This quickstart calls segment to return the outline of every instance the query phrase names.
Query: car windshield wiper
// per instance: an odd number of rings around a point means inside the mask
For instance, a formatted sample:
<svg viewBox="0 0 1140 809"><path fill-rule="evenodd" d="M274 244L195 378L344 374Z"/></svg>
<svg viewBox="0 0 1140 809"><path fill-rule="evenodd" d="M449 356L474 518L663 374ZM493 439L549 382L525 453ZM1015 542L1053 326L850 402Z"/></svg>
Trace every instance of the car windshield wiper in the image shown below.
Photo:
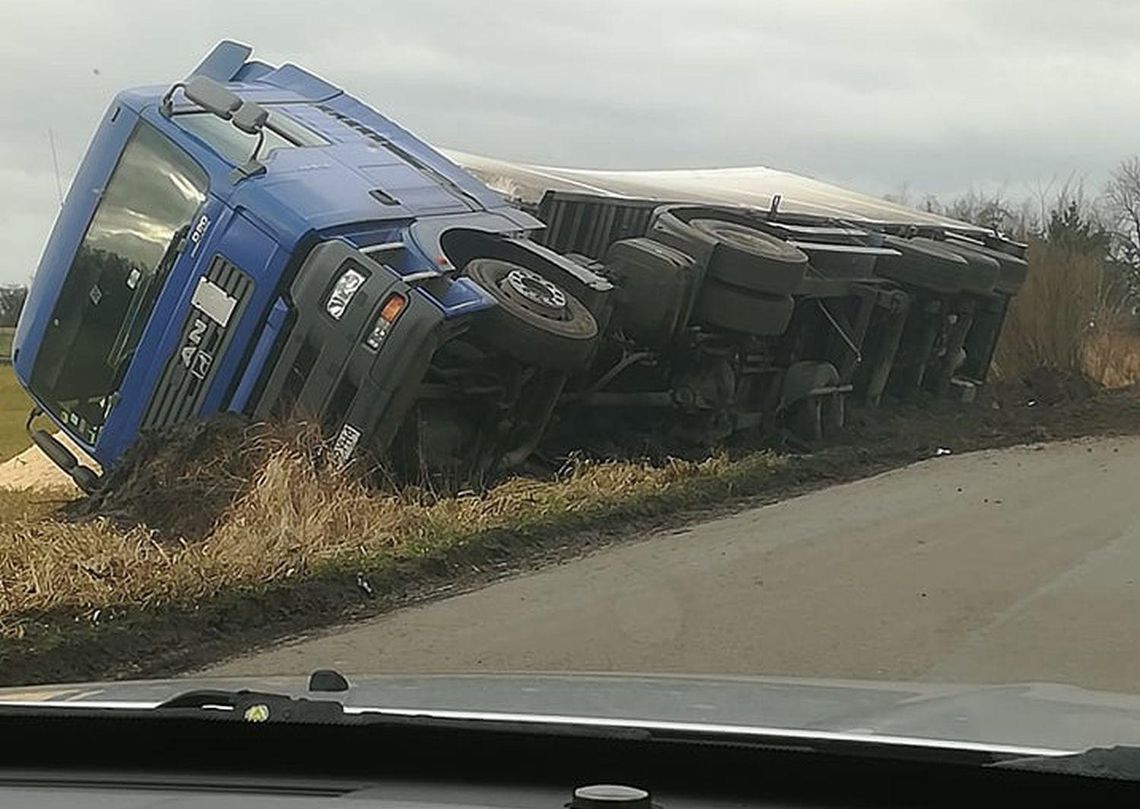
<svg viewBox="0 0 1140 809"><path fill-rule="evenodd" d="M1140 747L1120 745L1106 748L1091 748L1082 752L1064 756L1039 756L1008 759L989 765L994 768L1041 773L1051 773L1084 777L1135 782L1140 780Z"/></svg>

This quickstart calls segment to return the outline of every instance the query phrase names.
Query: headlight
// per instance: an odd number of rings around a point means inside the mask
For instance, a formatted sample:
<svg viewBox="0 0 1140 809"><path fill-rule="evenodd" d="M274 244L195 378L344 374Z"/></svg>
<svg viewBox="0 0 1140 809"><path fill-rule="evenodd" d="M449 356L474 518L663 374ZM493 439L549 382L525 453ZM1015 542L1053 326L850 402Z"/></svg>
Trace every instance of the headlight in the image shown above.
<svg viewBox="0 0 1140 809"><path fill-rule="evenodd" d="M336 281L326 303L326 311L333 319L338 320L342 317L353 297L366 280L366 276L361 272L354 269L347 269Z"/></svg>

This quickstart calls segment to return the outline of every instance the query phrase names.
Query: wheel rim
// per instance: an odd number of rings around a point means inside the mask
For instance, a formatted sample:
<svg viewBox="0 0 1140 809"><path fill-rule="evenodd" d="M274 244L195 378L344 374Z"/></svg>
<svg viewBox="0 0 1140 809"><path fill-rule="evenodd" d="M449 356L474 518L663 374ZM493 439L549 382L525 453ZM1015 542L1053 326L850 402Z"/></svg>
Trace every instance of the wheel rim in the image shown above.
<svg viewBox="0 0 1140 809"><path fill-rule="evenodd" d="M508 297L521 303L529 309L552 319L564 319L567 302L566 294L556 285L534 272L519 268L509 271L499 286Z"/></svg>
<svg viewBox="0 0 1140 809"><path fill-rule="evenodd" d="M723 241L728 244L747 251L756 251L765 246L760 240L753 237L750 234L742 233L732 228L721 228L717 230L717 236Z"/></svg>

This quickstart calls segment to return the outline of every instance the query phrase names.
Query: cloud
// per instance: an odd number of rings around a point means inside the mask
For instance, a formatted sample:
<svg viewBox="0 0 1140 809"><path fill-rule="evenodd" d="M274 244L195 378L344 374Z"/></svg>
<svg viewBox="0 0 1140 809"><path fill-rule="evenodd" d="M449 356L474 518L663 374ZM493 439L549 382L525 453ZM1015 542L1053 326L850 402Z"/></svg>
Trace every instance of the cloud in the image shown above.
<svg viewBox="0 0 1140 809"><path fill-rule="evenodd" d="M0 198L0 232L8 256L0 281L19 280L36 261L55 212L55 187L47 131L54 132L65 182L76 169L91 132L114 92L121 87L170 81L185 74L219 38L236 38L253 44L260 59L301 63L365 99L434 143L491 155L554 164L600 167L684 167L762 164L815 176L876 194L900 188L949 194L990 184L1023 189L1076 172L1097 186L1115 163L1135 150L1140 111L1127 101L1140 91L1139 4L1096 0L860 0L621 0L524 0L421 0L396 6L367 0L325 3L202 0L173 9L152 0L49 0L0 11L0 71L29 80L9 82L0 115L0 178L11 181Z"/></svg>

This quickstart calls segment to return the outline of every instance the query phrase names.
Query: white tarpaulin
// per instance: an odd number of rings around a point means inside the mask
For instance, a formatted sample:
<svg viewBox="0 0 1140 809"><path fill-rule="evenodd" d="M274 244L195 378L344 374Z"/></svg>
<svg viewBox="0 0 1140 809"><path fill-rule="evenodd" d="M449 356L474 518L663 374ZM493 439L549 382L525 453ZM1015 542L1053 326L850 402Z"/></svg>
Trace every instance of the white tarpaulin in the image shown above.
<svg viewBox="0 0 1140 809"><path fill-rule="evenodd" d="M547 190L593 194L611 197L743 206L768 211L775 195L780 195L779 211L834 220L895 225L931 226L963 232L985 232L982 228L935 214L916 210L805 177L761 166L723 169L610 171L545 167L514 163L450 150L442 150L444 154L494 189L514 199L537 204Z"/></svg>

